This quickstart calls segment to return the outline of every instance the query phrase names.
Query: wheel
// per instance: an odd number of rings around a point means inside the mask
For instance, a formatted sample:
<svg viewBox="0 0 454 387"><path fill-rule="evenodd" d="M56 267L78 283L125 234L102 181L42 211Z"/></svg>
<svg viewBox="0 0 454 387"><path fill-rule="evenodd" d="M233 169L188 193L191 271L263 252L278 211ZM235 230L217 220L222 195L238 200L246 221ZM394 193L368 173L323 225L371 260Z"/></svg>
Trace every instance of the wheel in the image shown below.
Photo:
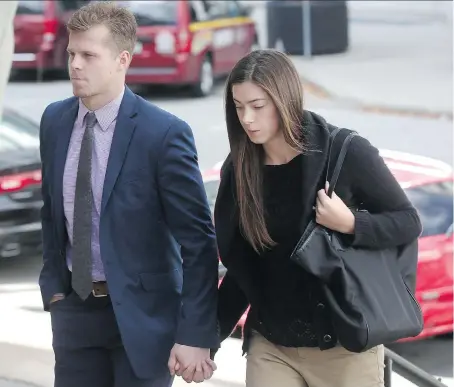
<svg viewBox="0 0 454 387"><path fill-rule="evenodd" d="M199 97L204 97L209 95L212 93L214 86L214 75L212 62L211 58L207 55L203 60L201 65L199 81L195 84L193 88L193 92L194 96Z"/></svg>

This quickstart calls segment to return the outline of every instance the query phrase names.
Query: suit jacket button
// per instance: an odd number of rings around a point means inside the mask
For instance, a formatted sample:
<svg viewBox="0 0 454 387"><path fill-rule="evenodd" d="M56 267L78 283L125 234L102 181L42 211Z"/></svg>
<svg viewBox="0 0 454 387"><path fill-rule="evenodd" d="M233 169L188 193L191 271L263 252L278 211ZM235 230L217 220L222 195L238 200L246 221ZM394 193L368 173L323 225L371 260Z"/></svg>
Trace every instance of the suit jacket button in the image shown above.
<svg viewBox="0 0 454 387"><path fill-rule="evenodd" d="M329 343L332 339L331 335L326 334L325 336L324 334L323 340L328 343L328 341Z"/></svg>
<svg viewBox="0 0 454 387"><path fill-rule="evenodd" d="M325 307L326 306L322 303L318 303L317 306L318 309L324 309Z"/></svg>
<svg viewBox="0 0 454 387"><path fill-rule="evenodd" d="M62 256L64 256L64 251L62 250L59 251L60 256L64 257Z"/></svg>

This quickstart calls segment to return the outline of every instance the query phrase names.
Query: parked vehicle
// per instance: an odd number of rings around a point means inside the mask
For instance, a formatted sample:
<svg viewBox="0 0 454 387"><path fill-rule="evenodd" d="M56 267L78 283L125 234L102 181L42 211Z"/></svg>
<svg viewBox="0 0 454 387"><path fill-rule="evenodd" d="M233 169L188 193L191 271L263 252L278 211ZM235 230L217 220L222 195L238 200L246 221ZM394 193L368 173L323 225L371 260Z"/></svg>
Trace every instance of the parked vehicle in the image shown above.
<svg viewBox="0 0 454 387"><path fill-rule="evenodd" d="M425 157L399 152L387 150L380 150L381 154L390 169L403 188L418 211L422 220L423 232L419 239L419 255L417 277L416 297L421 306L424 317L424 329L418 338L449 334L453 332L453 215L453 183L454 177L452 167L440 161ZM220 180L219 174L222 161L203 173L205 187L211 208L214 209L215 202ZM237 326L242 327L246 319L247 311L242 317ZM220 281L227 271L224 267L220 276Z"/></svg>
<svg viewBox="0 0 454 387"><path fill-rule="evenodd" d="M41 194L41 168L39 150L39 128L37 124L22 116L5 108L0 123L0 259L16 257L22 254L35 254L41 247L41 231L40 210L42 205Z"/></svg>
<svg viewBox="0 0 454 387"><path fill-rule="evenodd" d="M124 1L135 15L138 23L138 40L135 52L127 77L127 84L161 84L190 85L196 96L205 96L211 93L216 78L228 74L238 60L251 50L258 46L258 40L254 22L248 15L248 10L235 0L219 1L178 0L174 1L139 1Z"/></svg>

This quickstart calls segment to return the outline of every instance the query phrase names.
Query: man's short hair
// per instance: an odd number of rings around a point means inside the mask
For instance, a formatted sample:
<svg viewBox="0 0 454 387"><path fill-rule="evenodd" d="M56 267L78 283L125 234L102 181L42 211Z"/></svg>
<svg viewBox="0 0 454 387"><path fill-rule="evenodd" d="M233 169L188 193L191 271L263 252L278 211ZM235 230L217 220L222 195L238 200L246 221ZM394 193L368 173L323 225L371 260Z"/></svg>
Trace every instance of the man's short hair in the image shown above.
<svg viewBox="0 0 454 387"><path fill-rule="evenodd" d="M113 2L103 1L92 2L78 9L71 17L67 25L68 32L83 32L88 30L92 27L99 25L103 25L107 27L111 34L113 41L120 52L126 50L132 55L135 47L136 39L137 23L135 17L127 8L119 6Z"/></svg>

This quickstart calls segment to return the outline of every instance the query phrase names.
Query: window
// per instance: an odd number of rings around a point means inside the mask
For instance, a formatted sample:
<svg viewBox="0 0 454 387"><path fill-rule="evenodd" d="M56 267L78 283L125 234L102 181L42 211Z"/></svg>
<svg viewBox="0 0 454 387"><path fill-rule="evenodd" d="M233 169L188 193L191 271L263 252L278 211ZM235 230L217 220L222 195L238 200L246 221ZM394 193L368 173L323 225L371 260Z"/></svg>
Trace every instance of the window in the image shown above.
<svg viewBox="0 0 454 387"><path fill-rule="evenodd" d="M126 1L122 2L122 5L127 6L136 18L138 26L172 25L177 25L177 14L178 1L159 1L161 0L143 1L138 1Z"/></svg>
<svg viewBox="0 0 454 387"><path fill-rule="evenodd" d="M19 0L16 13L18 15L40 15L44 14L44 1L36 0Z"/></svg>
<svg viewBox="0 0 454 387"><path fill-rule="evenodd" d="M190 8L190 12L191 22L199 22L207 20L208 16L207 15L205 2L201 0L194 0L189 3Z"/></svg>
<svg viewBox="0 0 454 387"><path fill-rule="evenodd" d="M445 234L453 222L453 186L452 182L440 182L442 183L428 184L423 186L411 188L406 190L407 195L418 211L421 219L423 230L422 236L429 236Z"/></svg>
<svg viewBox="0 0 454 387"><path fill-rule="evenodd" d="M90 2L89 0L61 0L57 2L61 10L66 11L74 11L80 8Z"/></svg>
<svg viewBox="0 0 454 387"><path fill-rule="evenodd" d="M213 0L211 1L205 1L207 7L208 13L210 19L215 19L224 18L228 17L229 11L228 1L219 1Z"/></svg>

